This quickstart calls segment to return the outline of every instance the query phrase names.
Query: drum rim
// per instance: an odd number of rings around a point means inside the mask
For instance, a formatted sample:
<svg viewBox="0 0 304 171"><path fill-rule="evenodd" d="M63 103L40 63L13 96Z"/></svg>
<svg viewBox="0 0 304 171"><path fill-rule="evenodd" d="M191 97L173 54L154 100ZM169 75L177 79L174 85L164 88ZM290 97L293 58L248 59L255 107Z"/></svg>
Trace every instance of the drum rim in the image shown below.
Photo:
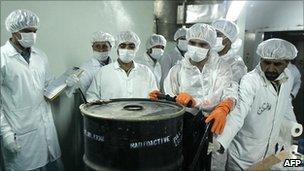
<svg viewBox="0 0 304 171"><path fill-rule="evenodd" d="M148 121L152 121L165 120L177 118L183 115L185 111L185 107L179 104L172 102L160 100L152 100L144 98L118 98L116 99L112 99L105 101L101 101L100 104L105 103L117 102L122 101L148 101L157 102L174 105L180 107L181 109L180 111L164 115L161 116L157 115L159 116L141 117L135 119L133 118L114 118L116 119L104 117L88 112L90 111L85 110L85 107L95 104L93 103L80 104L79 108L83 116L92 118L105 120L122 121L136 121L134 122L141 121L139 122Z"/></svg>

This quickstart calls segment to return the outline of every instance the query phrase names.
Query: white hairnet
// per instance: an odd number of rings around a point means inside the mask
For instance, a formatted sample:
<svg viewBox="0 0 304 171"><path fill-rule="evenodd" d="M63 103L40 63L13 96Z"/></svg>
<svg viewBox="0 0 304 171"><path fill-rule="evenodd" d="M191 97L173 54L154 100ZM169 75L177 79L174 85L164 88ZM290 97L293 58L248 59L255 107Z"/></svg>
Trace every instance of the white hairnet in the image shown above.
<svg viewBox="0 0 304 171"><path fill-rule="evenodd" d="M112 46L110 47L114 47L115 43L115 41L114 37L110 34L105 32L100 31L96 31L98 32L94 32L92 35L91 42L93 44L96 42L110 42L108 43Z"/></svg>
<svg viewBox="0 0 304 171"><path fill-rule="evenodd" d="M161 45L165 47L166 45L166 38L165 40L164 36L156 34L153 34L153 35L149 37L146 43L146 49L149 49L157 45Z"/></svg>
<svg viewBox="0 0 304 171"><path fill-rule="evenodd" d="M119 33L116 37L116 44L117 48L121 43L127 42L130 42L135 44L136 49L138 49L140 44L140 40L136 33L135 33L131 31L123 31Z"/></svg>
<svg viewBox="0 0 304 171"><path fill-rule="evenodd" d="M294 59L297 55L298 52L295 46L291 43L287 41L280 39L276 38L272 38L262 42L258 45L256 53L264 59L269 59L286 60L290 60Z"/></svg>
<svg viewBox="0 0 304 171"><path fill-rule="evenodd" d="M213 27L217 30L224 34L232 43L236 40L239 34L239 30L237 25L232 22L228 20L222 19L218 19L220 20L215 20L212 24Z"/></svg>
<svg viewBox="0 0 304 171"><path fill-rule="evenodd" d="M186 40L189 41L191 39L197 39L202 40L208 42L212 49L215 46L216 42L216 38L217 38L216 34L216 30L211 26L207 24L200 23L196 23L198 24L195 24L188 29L186 36Z"/></svg>
<svg viewBox="0 0 304 171"><path fill-rule="evenodd" d="M19 9L10 13L5 22L7 31L11 32L12 33L17 32L25 28L31 27L38 28L39 24L39 19L37 15L31 11L24 9Z"/></svg>
<svg viewBox="0 0 304 171"><path fill-rule="evenodd" d="M175 32L174 37L174 41L178 41L176 40L181 37L185 37L187 32L187 28L182 27L180 28Z"/></svg>

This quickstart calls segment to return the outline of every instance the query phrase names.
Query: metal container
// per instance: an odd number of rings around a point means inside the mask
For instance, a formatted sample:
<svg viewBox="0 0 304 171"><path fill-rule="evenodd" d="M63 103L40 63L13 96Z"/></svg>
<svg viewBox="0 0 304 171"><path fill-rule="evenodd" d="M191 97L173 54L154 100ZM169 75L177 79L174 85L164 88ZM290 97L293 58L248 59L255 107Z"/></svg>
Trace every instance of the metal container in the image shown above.
<svg viewBox="0 0 304 171"><path fill-rule="evenodd" d="M147 99L115 99L107 102L82 104L80 108L84 118L84 143L85 147L84 162L90 169L97 170L180 170L183 161L182 152L182 139L183 119L184 107L171 102L157 101L151 101Z"/></svg>

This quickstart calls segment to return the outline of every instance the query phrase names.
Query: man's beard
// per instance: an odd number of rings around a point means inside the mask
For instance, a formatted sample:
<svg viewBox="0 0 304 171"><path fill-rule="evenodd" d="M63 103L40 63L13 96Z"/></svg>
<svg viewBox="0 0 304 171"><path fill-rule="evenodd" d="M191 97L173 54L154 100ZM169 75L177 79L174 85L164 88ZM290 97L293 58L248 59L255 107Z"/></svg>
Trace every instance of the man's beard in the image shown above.
<svg viewBox="0 0 304 171"><path fill-rule="evenodd" d="M270 81L275 81L279 76L279 74L275 72L267 72L266 70L265 74L266 78Z"/></svg>

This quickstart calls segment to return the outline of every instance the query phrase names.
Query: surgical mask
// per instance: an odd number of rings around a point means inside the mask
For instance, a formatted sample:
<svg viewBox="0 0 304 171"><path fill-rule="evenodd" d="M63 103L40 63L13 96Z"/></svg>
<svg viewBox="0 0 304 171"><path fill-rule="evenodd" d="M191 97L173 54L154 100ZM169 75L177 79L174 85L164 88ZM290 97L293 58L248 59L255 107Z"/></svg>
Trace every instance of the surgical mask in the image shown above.
<svg viewBox="0 0 304 171"><path fill-rule="evenodd" d="M119 52L119 58L122 62L127 63L131 62L135 57L135 50L124 49L120 49L118 50Z"/></svg>
<svg viewBox="0 0 304 171"><path fill-rule="evenodd" d="M215 51L219 52L223 50L225 46L222 44L223 38L221 37L217 37L216 44L214 48Z"/></svg>
<svg viewBox="0 0 304 171"><path fill-rule="evenodd" d="M205 59L206 58L209 51L209 49L202 48L190 45L188 45L188 50L185 55L188 57L192 58L190 59L196 62L199 62Z"/></svg>
<svg viewBox="0 0 304 171"><path fill-rule="evenodd" d="M188 41L186 40L178 40L178 45L177 45L180 50L183 51L187 51L188 43Z"/></svg>
<svg viewBox="0 0 304 171"><path fill-rule="evenodd" d="M164 50L159 48L152 48L152 53L150 54L152 58L157 59L155 60L159 60L162 56L164 52Z"/></svg>
<svg viewBox="0 0 304 171"><path fill-rule="evenodd" d="M36 42L36 33L31 32L29 33L20 33L21 37L20 41L18 38L18 40L19 42L22 47L27 48L32 47Z"/></svg>
<svg viewBox="0 0 304 171"><path fill-rule="evenodd" d="M99 61L105 61L109 56L109 51L103 52L93 51L93 57L97 59Z"/></svg>

